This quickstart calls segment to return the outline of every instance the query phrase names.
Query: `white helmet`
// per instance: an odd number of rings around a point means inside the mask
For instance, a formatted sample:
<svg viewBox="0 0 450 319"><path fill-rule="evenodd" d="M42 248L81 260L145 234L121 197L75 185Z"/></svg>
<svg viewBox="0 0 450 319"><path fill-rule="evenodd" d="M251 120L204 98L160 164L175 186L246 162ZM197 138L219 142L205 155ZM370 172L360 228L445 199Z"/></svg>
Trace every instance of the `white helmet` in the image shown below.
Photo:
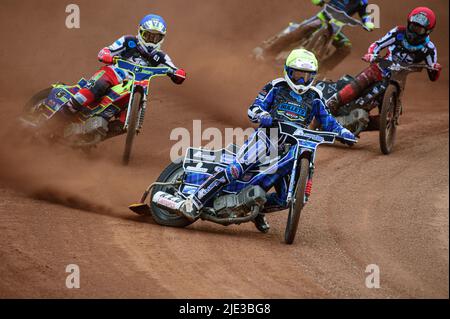
<svg viewBox="0 0 450 319"><path fill-rule="evenodd" d="M160 49L165 37L167 28L166 29L166 24L163 18L157 15L150 14L144 17L140 22L138 35L137 37L140 44L150 52L156 49Z"/></svg>
<svg viewBox="0 0 450 319"><path fill-rule="evenodd" d="M296 49L291 52L287 58L285 65L284 72L284 77L291 89L300 94L302 94L308 90L312 86L318 71L318 61L313 53L304 49Z"/></svg>

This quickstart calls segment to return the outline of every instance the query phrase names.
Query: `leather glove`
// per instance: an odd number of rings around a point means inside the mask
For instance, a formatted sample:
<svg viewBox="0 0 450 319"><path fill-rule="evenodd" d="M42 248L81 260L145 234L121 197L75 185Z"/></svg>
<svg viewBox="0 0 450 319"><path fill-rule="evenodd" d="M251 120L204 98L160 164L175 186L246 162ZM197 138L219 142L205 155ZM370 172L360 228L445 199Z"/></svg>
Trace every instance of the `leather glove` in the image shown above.
<svg viewBox="0 0 450 319"><path fill-rule="evenodd" d="M364 25L368 31L373 31L375 27L374 23L373 23L369 21L367 22L365 22Z"/></svg>
<svg viewBox="0 0 450 319"><path fill-rule="evenodd" d="M339 138L340 137L347 140L343 141L342 142L349 145L353 145L355 143L351 141L348 140L356 140L356 138L348 129L344 128L343 128L339 134Z"/></svg>
<svg viewBox="0 0 450 319"><path fill-rule="evenodd" d="M264 112L259 115L258 120L262 128L263 127L269 127L271 126L273 122L273 118L271 116L268 112Z"/></svg>
<svg viewBox="0 0 450 319"><path fill-rule="evenodd" d="M432 66L432 67L434 70L435 71L439 72L443 69L442 68L441 64L437 63L434 63Z"/></svg>
<svg viewBox="0 0 450 319"><path fill-rule="evenodd" d="M167 74L172 80L175 84L182 84L186 78L186 73L183 68L182 70L181 68L174 71L175 70L169 70Z"/></svg>
<svg viewBox="0 0 450 319"><path fill-rule="evenodd" d="M379 57L375 54L368 53L364 55L363 60L370 63L372 63Z"/></svg>

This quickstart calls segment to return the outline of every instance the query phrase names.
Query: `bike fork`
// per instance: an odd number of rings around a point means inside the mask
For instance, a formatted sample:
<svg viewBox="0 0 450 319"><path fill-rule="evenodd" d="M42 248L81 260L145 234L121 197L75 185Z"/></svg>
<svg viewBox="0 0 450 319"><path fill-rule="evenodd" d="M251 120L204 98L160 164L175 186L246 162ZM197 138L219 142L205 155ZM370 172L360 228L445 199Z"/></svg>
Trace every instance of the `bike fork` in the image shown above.
<svg viewBox="0 0 450 319"><path fill-rule="evenodd" d="M128 128L129 123L129 119L131 112L131 107L133 102L135 86L134 88L134 85L130 93L130 97L127 109L127 112L123 129L125 132Z"/></svg>
<svg viewBox="0 0 450 319"><path fill-rule="evenodd" d="M287 199L287 203L291 203L292 201L292 199L296 182L296 175L298 163L298 160L299 148L297 148L295 156L295 160L293 164L293 167L291 173L291 177L289 183L288 194Z"/></svg>

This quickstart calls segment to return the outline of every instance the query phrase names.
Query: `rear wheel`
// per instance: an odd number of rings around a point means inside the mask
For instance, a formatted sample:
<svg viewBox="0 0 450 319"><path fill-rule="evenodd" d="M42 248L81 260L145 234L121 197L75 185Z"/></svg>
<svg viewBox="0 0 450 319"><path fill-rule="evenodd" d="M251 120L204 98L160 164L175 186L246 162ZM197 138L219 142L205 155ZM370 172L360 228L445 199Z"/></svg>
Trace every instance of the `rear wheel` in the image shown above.
<svg viewBox="0 0 450 319"><path fill-rule="evenodd" d="M391 153L396 139L397 124L396 122L398 114L397 109L397 88L393 85L389 85L385 93L381 110L379 122L379 136L380 148L383 154L387 155Z"/></svg>
<svg viewBox="0 0 450 319"><path fill-rule="evenodd" d="M179 227L185 227L191 224L192 222L185 218L174 213L170 212L158 207L151 201L151 214L153 218L158 224L166 226ZM184 173L182 162L177 164L171 163L161 174L158 178L156 182L166 183L170 183L174 182L181 177ZM174 186L167 185L158 185L153 188L151 195L150 202L158 191L162 191L174 195L176 190Z"/></svg>
<svg viewBox="0 0 450 319"><path fill-rule="evenodd" d="M125 147L123 155L122 163L127 166L130 160L133 143L135 137L138 124L138 120L139 114L142 98L142 94L140 91L136 91L133 95L132 98L131 111L130 116L128 120L128 125L127 129Z"/></svg>
<svg viewBox="0 0 450 319"><path fill-rule="evenodd" d="M295 238L300 218L301 212L306 202L305 192L308 178L309 174L309 169L310 163L307 158L302 158L300 162L300 172L297 184L294 202L290 206L288 218L285 233L285 244L292 244Z"/></svg>
<svg viewBox="0 0 450 319"><path fill-rule="evenodd" d="M50 87L42 90L35 94L31 99L27 101L23 108L23 112L25 116L30 118L31 119L35 119L39 114L39 110L41 106L47 98L51 92L51 90L54 88Z"/></svg>

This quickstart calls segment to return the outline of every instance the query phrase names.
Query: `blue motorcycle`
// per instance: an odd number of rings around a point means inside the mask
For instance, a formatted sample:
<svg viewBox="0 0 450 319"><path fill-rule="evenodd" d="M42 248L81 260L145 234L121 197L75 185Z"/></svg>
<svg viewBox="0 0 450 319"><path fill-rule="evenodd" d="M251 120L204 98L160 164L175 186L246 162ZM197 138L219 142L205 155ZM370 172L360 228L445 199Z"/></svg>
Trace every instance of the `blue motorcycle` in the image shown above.
<svg viewBox="0 0 450 319"><path fill-rule="evenodd" d="M301 213L311 194L312 180L317 147L321 144L333 144L336 139L341 139L336 133L310 130L301 127L291 122L278 122L278 133L285 142L285 151L278 154L276 158L268 159L267 165L259 165L259 168L248 172L240 179L233 182L224 188L201 209L200 219L223 225L238 224L253 221L260 212L268 213L264 209L268 196L268 192L275 184L273 180L274 164L279 163L287 152L294 152L294 162L291 170L287 177L287 191L283 195L286 205L270 212L289 210L288 218L285 233L285 241L288 245L293 243L297 230ZM161 174L155 183L151 184L143 194L140 203L128 206L132 211L141 215L151 215L158 224L166 226L185 227L192 223L184 217L177 214L175 208L169 210L162 194L171 196L171 202L176 201L181 202L196 191L199 186L210 176L225 168L237 158L238 146L231 144L227 148L214 151L197 148L189 148L183 160L178 163L171 163ZM144 203L151 191L150 204ZM356 143L356 140L343 140L343 142Z"/></svg>

